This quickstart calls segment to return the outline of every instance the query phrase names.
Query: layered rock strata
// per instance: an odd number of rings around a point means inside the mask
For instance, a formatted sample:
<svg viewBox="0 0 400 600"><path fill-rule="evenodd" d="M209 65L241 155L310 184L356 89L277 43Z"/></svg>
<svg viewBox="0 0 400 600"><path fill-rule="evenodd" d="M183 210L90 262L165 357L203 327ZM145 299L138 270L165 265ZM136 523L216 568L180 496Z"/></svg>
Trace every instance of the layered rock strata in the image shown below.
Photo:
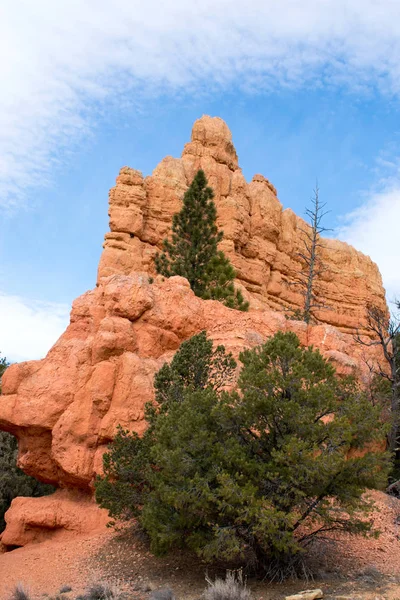
<svg viewBox="0 0 400 600"><path fill-rule="evenodd" d="M99 264L98 279L114 274L128 275L136 271L154 272L154 256L161 249L163 239L169 234L173 214L180 209L184 193L199 168L203 169L215 194L219 226L224 232L224 239L220 246L227 254L237 271L238 280L249 293L251 305L255 308L269 307L278 310L300 308L304 302L300 287L296 286L296 274L304 268L299 258L299 252L304 250L304 232L308 225L290 209L284 210L273 185L263 175L255 175L251 182L247 183L238 164L238 160L228 127L222 119L205 116L194 123L191 142L186 144L180 159L165 157L150 176L144 179L140 172L128 167L122 168L109 198L110 233L106 233L103 253ZM324 239L321 256L325 269L318 283L319 303L327 308L318 311L317 319L346 331L353 331L365 324L365 309L368 302L385 309L385 297L379 270L371 259L347 244L333 239Z"/></svg>

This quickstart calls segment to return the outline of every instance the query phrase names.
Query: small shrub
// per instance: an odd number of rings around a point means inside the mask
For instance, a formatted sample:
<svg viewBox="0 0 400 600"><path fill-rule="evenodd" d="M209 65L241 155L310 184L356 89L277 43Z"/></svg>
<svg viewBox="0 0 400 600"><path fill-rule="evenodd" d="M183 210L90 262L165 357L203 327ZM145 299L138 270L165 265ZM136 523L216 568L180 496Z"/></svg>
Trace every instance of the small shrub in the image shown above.
<svg viewBox="0 0 400 600"><path fill-rule="evenodd" d="M214 582L207 578L208 586L203 595L204 600L250 600L252 597L251 591L247 587L246 582L243 578L242 570L237 571L227 571L225 580L217 577Z"/></svg>
<svg viewBox="0 0 400 600"><path fill-rule="evenodd" d="M10 598L10 600L31 600L29 593L23 586L20 582L16 587Z"/></svg>
<svg viewBox="0 0 400 600"><path fill-rule="evenodd" d="M375 584L379 581L382 580L383 575L382 574L374 565L369 565L359 574L358 578L369 584Z"/></svg>
<svg viewBox="0 0 400 600"><path fill-rule="evenodd" d="M72 591L72 587L68 585L65 585L60 588L60 594L67 593Z"/></svg>
<svg viewBox="0 0 400 600"><path fill-rule="evenodd" d="M88 588L84 595L78 597L77 600L116 600L119 595L119 591L112 586L106 583L100 582L92 585Z"/></svg>

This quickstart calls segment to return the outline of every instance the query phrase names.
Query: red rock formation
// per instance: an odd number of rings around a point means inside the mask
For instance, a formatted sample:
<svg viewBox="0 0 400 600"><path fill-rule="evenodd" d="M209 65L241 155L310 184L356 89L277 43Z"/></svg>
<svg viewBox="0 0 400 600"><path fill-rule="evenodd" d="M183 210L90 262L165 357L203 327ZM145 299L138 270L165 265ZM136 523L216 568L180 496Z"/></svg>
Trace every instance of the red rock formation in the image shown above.
<svg viewBox="0 0 400 600"><path fill-rule="evenodd" d="M221 246L237 270L239 281L251 295L250 300L253 307L269 307L280 311L284 307L300 307L303 299L296 287L290 284L301 267L298 256L299 250L303 248L303 231L307 225L289 209L283 210L273 185L261 175L255 175L251 183L247 183L241 171L228 127L221 119L204 116L194 124L191 143L186 144L181 159L166 157L155 169L152 176L143 178L141 173L127 167L122 168L109 198L110 232L105 237L104 251L100 260L98 279L117 273L128 275L136 271L154 272L154 256L161 247L162 241L169 233L173 214L179 210L183 195L198 169L202 167L215 193L219 226L225 232ZM370 259L347 244L336 240L325 239L322 257L327 268L320 285L323 304L330 308L317 314L320 320L347 331L360 327L364 321L366 303L370 302L382 308L386 306L381 277L377 267Z"/></svg>
<svg viewBox="0 0 400 600"><path fill-rule="evenodd" d="M118 425L142 432L145 427L143 416L144 403L153 398L153 376L163 363L170 359L183 340L205 329L216 343L222 343L237 356L242 349L257 346L278 330L294 330L304 344L313 344L343 372L363 367L362 354L366 349L355 344L351 331L362 322L367 301L386 306L379 271L369 258L340 242L327 240L325 252L329 270L324 283L326 298L333 309L320 316L327 322L312 326L286 319L279 307L296 304L299 300L285 284L297 269L296 252L300 244L299 224L305 225L289 210L283 211L272 185L260 175L247 185L241 173L228 128L222 120L203 117L194 126L192 140L185 148L182 159L165 158L151 177L145 179L136 171L124 167L110 196L110 234L106 235L105 249L100 262L97 288L74 300L69 327L43 360L12 365L3 376L0 409L0 428L12 433L19 438L19 464L27 473L63 488L49 498L15 500L6 516L7 527L1 541L8 546L20 545L65 531L85 531L104 525L105 515L90 500L95 475L102 470L102 456ZM239 272L239 280L252 307L248 314L231 310L214 301L203 301L194 295L185 279L178 277L165 280L158 275L151 284L148 276L153 272L153 257L169 228L172 214L179 209L182 195L198 167L204 169L215 191L219 218L225 232L224 248Z"/></svg>
<svg viewBox="0 0 400 600"><path fill-rule="evenodd" d="M51 495L40 498L18 497L13 502L13 509L7 514L7 527L2 536L2 542L5 547L23 546L31 543L35 543L52 539L73 537L78 534L83 534L104 530L109 518L106 511L100 510L89 495L76 490L60 489Z"/></svg>

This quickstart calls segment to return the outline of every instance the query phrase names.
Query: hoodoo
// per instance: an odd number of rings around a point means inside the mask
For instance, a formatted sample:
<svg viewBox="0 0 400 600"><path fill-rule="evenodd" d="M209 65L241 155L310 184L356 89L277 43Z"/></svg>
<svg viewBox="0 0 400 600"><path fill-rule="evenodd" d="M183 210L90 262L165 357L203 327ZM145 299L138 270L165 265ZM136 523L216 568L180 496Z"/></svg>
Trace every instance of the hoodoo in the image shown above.
<svg viewBox="0 0 400 600"><path fill-rule="evenodd" d="M306 223L289 209L283 210L274 187L263 175L256 175L248 184L241 171L228 127L221 119L204 116L194 124L191 141L185 146L181 159L165 158L148 178L128 167L121 169L116 185L110 192L110 232L106 234L103 254L99 265L97 287L74 301L70 325L44 359L12 365L3 376L0 409L0 428L17 435L19 442L19 465L27 473L61 488L50 497L16 499L6 516L7 526L1 541L7 546L21 545L55 535L91 530L104 526L108 516L91 500L94 476L102 469L102 455L115 434L118 424L142 432L146 426L143 413L144 404L153 398L153 376L162 364L171 358L182 342L202 330L237 356L242 349L258 345L278 330L294 330L303 344L313 344L343 372L365 369L364 350L354 342L354 331L364 327L368 303L386 309L385 296L379 271L370 258L338 240L324 239L323 259L326 266L320 288L326 308L317 314L318 323L310 325L287 319L288 310L300 307L302 298L291 283L301 266L298 256ZM196 298L186 280L180 277L165 278L155 275L154 259L170 229L173 214L179 210L184 193L199 168L204 170L215 195L219 227L225 232L221 246L238 272L236 284L250 304L249 313L234 311L215 301Z"/></svg>

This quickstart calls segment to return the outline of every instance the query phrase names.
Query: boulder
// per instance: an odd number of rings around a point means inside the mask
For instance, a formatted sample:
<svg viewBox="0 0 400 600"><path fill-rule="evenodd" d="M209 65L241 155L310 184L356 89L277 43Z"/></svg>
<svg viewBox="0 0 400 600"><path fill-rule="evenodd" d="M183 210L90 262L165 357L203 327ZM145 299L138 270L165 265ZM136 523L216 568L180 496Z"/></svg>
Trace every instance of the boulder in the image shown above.
<svg viewBox="0 0 400 600"><path fill-rule="evenodd" d="M286 596L284 600L315 600L323 598L323 593L321 589L310 589L312 590L307 590L299 592L293 595Z"/></svg>

